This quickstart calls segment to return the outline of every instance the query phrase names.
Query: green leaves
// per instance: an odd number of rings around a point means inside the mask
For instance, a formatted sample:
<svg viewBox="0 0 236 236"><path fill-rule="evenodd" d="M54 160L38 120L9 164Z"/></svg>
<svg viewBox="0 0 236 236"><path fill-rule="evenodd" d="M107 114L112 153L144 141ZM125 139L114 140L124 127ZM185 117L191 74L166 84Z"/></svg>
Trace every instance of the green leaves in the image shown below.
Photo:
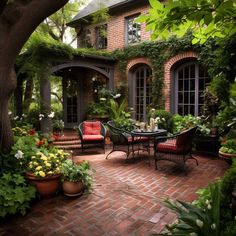
<svg viewBox="0 0 236 236"><path fill-rule="evenodd" d="M147 26L147 30L152 30L152 39L165 39L171 36L168 31L181 38L188 29L192 30L195 38L192 43L199 43L203 44L209 38L219 38L230 37L236 32L235 28L236 4L234 0L221 1L217 0L178 0L174 1L172 0L166 1L150 0L151 9L145 17L140 16L141 22L146 22Z"/></svg>
<svg viewBox="0 0 236 236"><path fill-rule="evenodd" d="M34 187L32 186L28 186L25 181L24 177L18 174L14 174L8 173L0 177L0 209L1 209L0 213L0 217L4 218L6 215L11 214L15 214L18 212L22 214L23 216L26 212L26 209L29 208L29 205L32 198L35 198L36 191Z"/></svg>

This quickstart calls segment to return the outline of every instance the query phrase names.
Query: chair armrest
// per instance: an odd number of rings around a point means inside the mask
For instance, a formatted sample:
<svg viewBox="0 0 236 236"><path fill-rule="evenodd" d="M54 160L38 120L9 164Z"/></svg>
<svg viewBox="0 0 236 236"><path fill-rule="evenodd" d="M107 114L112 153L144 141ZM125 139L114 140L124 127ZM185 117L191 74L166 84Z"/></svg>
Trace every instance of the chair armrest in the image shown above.
<svg viewBox="0 0 236 236"><path fill-rule="evenodd" d="M82 126L82 123L78 126L77 131L78 135L80 138L81 140L83 136Z"/></svg>

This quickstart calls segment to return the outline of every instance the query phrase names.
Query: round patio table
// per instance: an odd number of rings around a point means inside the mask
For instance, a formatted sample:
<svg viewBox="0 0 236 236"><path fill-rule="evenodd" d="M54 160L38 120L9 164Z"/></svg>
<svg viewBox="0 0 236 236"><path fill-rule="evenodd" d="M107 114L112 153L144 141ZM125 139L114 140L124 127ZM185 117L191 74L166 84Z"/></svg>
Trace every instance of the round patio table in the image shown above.
<svg viewBox="0 0 236 236"><path fill-rule="evenodd" d="M150 145L151 141L154 141L156 137L163 136L165 136L167 134L167 130L162 129L154 130L156 131L144 130L136 129L134 130L133 130L129 133L134 137L147 137L149 140L148 149L149 165L150 163Z"/></svg>

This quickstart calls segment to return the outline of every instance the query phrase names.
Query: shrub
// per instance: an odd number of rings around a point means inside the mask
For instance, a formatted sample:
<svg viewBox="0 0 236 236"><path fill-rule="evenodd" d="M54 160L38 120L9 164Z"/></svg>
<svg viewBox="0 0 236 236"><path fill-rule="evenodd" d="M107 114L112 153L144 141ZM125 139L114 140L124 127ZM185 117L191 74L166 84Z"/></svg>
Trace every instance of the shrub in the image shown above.
<svg viewBox="0 0 236 236"><path fill-rule="evenodd" d="M1 210L0 213L0 217L4 218L6 216L12 214L20 213L24 215L29 207L30 202L36 195L36 191L34 187L32 186L28 186L25 181L24 177L18 174L14 174L8 173L0 177L0 206Z"/></svg>

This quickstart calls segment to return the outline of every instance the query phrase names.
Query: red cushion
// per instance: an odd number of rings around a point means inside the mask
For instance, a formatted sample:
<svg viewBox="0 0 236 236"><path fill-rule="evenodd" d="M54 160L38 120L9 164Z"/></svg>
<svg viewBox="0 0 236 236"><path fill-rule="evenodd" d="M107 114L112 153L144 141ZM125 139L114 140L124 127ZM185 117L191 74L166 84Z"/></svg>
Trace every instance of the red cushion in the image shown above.
<svg viewBox="0 0 236 236"><path fill-rule="evenodd" d="M84 135L100 135L101 133L101 123L98 121L90 122L86 121L84 122L83 123L83 131Z"/></svg>
<svg viewBox="0 0 236 236"><path fill-rule="evenodd" d="M172 139L174 140L168 140L164 142L157 144L157 151L161 152L170 153L180 153L184 150L182 148L177 146L177 142L176 139Z"/></svg>
<svg viewBox="0 0 236 236"><path fill-rule="evenodd" d="M84 141L97 141L104 140L104 136L103 136L99 134L100 135L83 135L82 138Z"/></svg>

